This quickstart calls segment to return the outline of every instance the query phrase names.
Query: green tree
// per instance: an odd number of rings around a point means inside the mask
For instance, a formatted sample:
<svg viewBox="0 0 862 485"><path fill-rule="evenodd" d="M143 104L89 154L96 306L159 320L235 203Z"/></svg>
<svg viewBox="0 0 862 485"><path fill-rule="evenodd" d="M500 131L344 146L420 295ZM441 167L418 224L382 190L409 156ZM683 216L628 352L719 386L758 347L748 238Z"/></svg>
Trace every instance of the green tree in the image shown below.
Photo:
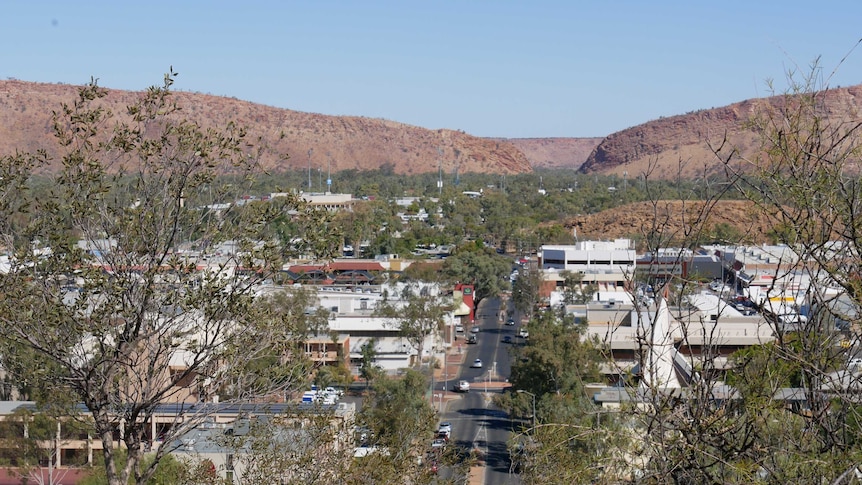
<svg viewBox="0 0 862 485"><path fill-rule="evenodd" d="M564 277L563 302L567 304L583 304L589 302L592 298L593 294L598 290L596 284L582 285L583 274L579 272L564 271L560 274Z"/></svg>
<svg viewBox="0 0 862 485"><path fill-rule="evenodd" d="M360 348L361 358L359 369L359 376L366 381L367 386L371 385L376 377L380 375L381 369L376 363L377 354L375 338L364 342Z"/></svg>
<svg viewBox="0 0 862 485"><path fill-rule="evenodd" d="M398 300L394 300L387 297L380 301L375 309L375 315L389 319L391 325L398 328L401 334L417 351L417 358L415 364L418 368L422 364L426 339L431 336L438 335L445 323L445 316L452 308L454 304L452 300L438 293L439 287L435 285L409 283L396 286Z"/></svg>
<svg viewBox="0 0 862 485"><path fill-rule="evenodd" d="M511 267L511 260L495 253L493 249L487 248L480 244L476 245L467 244L459 247L455 253L446 258L443 271L450 281L474 285L474 305L476 309L483 299L496 297L503 291L509 289L509 278Z"/></svg>
<svg viewBox="0 0 862 485"><path fill-rule="evenodd" d="M377 470L372 475L364 463L357 463L353 471L357 475L374 476L382 483L430 483L431 477L427 476L425 465L420 465L418 459L425 456L435 423L435 412L426 397L428 382L425 376L411 368L399 379L381 376L376 380L359 416L359 421L369 427L374 435L376 446L387 451L369 460Z"/></svg>
<svg viewBox="0 0 862 485"><path fill-rule="evenodd" d="M234 465L238 475L233 478L249 485L320 483L341 483L352 458L353 450L342 422L342 416L337 416L335 409L315 406L309 409L290 409L281 414L257 416L252 415L239 418L234 423L234 432L214 436L213 443L234 456ZM237 428L242 428L243 432L236 432Z"/></svg>
<svg viewBox="0 0 862 485"><path fill-rule="evenodd" d="M602 421L600 410L588 395L585 384L595 382L600 378L598 366L601 356L594 343L584 337L586 323L574 323L574 318L554 312L541 312L530 321L530 337L523 347L515 351L510 380L516 392L497 401L515 416L531 416L524 430L513 438L511 448L513 464L518 467L524 483L579 483L596 480L603 475L599 465L612 453L620 438L610 431L615 429L614 419L607 417Z"/></svg>
<svg viewBox="0 0 862 485"><path fill-rule="evenodd" d="M147 481L147 485L228 485L227 481L221 479L211 471L212 462L205 463L178 459L172 455L168 454L161 458L158 468L151 478ZM106 485L110 483L105 475L105 466L93 467L93 473L77 483L83 485ZM127 459L124 450L118 450L116 454L118 462L122 463ZM150 456L143 460L147 465L153 460Z"/></svg>
<svg viewBox="0 0 862 485"><path fill-rule="evenodd" d="M804 296L806 318L787 326L766 298L759 309L776 340L732 355L732 370L724 374L715 322L693 313L686 300L698 281L676 275L668 286L673 318L679 322L682 342L700 341L697 358L684 356L698 373L681 393L676 389L642 385L627 392L640 394L643 404L626 408L620 416L640 438L622 446L620 451L641 459L618 460L616 470L628 465L640 483L850 483L862 453L854 370L847 368L847 356L837 343L840 338L859 343L858 320L860 305L858 217L860 188L857 165L862 124L854 117L842 118L827 107L820 69L816 64L808 78L790 74L790 93L757 102L749 126L763 144L750 153L721 138L711 146L724 167L725 186L751 200L776 229L772 235L793 254L780 260L775 273L775 284L765 290L771 295L781 294L780 281L785 275L804 275L807 285ZM691 247L715 234L710 218L721 192L697 202L699 209L686 212L686 226L673 230L660 210L667 193L654 190L656 216L643 230L649 252L664 247ZM655 313L640 307L637 320L648 323ZM855 322L843 335L836 331L837 321ZM679 191L680 199L687 203L703 194ZM790 405L782 396L804 396L804 404ZM649 351L648 333L641 333L644 354ZM647 175L647 192L653 191Z"/></svg>
<svg viewBox="0 0 862 485"><path fill-rule="evenodd" d="M536 395L539 399L548 394L572 394L585 397L584 383L595 382L599 379L598 362L602 357L592 342L584 338L586 323L576 324L570 316L562 317L554 312L540 312L529 322L530 336L524 346L518 350L517 355L521 358L513 362L510 380L514 388L529 391Z"/></svg>
<svg viewBox="0 0 862 485"><path fill-rule="evenodd" d="M540 273L536 268L524 267L519 273L513 284L512 293L513 302L516 310L529 319L531 318L539 300Z"/></svg>
<svg viewBox="0 0 862 485"><path fill-rule="evenodd" d="M87 407L101 445L106 479L112 485L149 482L169 448L157 447L146 461L151 419L159 404L176 401L180 392L190 392L207 401L219 393L245 402L296 386L287 369L266 380L241 373L292 341L293 330L283 328L258 310L254 302L255 284L281 265L282 250L267 235L270 222L283 215L287 207L257 205L241 210L234 204L217 213L204 207L205 194L216 193L237 196L243 186L223 187L216 182L217 173L230 173L245 181L256 172L256 159L267 146L246 138L244 130L232 124L221 129L205 128L184 119L169 90L177 74L170 72L162 86L151 87L121 113L111 113L99 102L108 93L94 82L80 89L78 98L55 113L53 126L58 144L58 169L50 173L46 153L5 155L0 161L0 244L9 252L11 269L0 277L0 334L4 348L31 349L49 364L22 375L48 396L66 395ZM201 422L209 411L201 405L201 412L189 412L164 436L166 442ZM35 172L49 172L48 196L34 193L28 183ZM197 271L197 260L178 250L191 247L209 261L210 271ZM24 353L2 353L6 370L27 368L10 360ZM182 353L183 368L168 372L167 363ZM218 244L229 241L230 256L218 258ZM117 455L116 431L122 435L124 458ZM277 360L276 365L291 368L294 359Z"/></svg>

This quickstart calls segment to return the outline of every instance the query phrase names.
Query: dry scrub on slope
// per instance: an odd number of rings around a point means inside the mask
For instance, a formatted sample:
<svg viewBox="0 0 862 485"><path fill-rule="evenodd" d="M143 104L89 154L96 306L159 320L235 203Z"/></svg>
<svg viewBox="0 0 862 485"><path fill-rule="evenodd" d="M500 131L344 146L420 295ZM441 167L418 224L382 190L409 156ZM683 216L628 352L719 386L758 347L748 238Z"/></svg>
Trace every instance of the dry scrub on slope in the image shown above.
<svg viewBox="0 0 862 485"><path fill-rule="evenodd" d="M653 225L653 221L667 219L668 226L665 230L678 234L682 233L684 223L703 208L703 202L693 201L658 201L655 205L649 201L630 204L590 215L577 216L561 222L569 230L576 229L578 238L582 240L604 240L618 238L630 238L641 241ZM718 201L709 216L706 227L711 228L721 224L727 224L744 236L744 243L757 244L769 241L767 234L772 230L771 222L749 201L727 200L729 201Z"/></svg>

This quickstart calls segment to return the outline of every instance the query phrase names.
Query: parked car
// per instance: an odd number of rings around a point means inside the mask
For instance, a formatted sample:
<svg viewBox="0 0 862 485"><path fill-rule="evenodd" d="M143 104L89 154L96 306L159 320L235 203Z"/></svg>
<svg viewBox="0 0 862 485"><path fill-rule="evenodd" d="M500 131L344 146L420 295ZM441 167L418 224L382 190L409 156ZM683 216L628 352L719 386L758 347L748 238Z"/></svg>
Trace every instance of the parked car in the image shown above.
<svg viewBox="0 0 862 485"><path fill-rule="evenodd" d="M521 328L519 332L518 336L525 339L529 337L529 333L526 328Z"/></svg>
<svg viewBox="0 0 862 485"><path fill-rule="evenodd" d="M449 433L451 433L452 429L452 427L451 422L445 421L441 422L438 428L438 434L442 432Z"/></svg>
<svg viewBox="0 0 862 485"><path fill-rule="evenodd" d="M432 440L432 446L431 444L432 449L436 449L445 447L447 443L448 442L444 439L439 438Z"/></svg>
<svg viewBox="0 0 862 485"><path fill-rule="evenodd" d="M470 331L475 334L476 332L477 334L480 330L479 326L473 326Z"/></svg>
<svg viewBox="0 0 862 485"><path fill-rule="evenodd" d="M481 359L475 359L471 365L470 367L475 368L482 368L483 366Z"/></svg>
<svg viewBox="0 0 862 485"><path fill-rule="evenodd" d="M328 395L332 395L339 399L343 397L344 393L343 389L334 387L333 386L329 386L324 389L324 393Z"/></svg>
<svg viewBox="0 0 862 485"><path fill-rule="evenodd" d="M474 333L473 335L469 335L466 341L467 344L477 344L478 342L477 336Z"/></svg>
<svg viewBox="0 0 862 485"><path fill-rule="evenodd" d="M461 333L463 333L465 330L464 326L459 324L455 326L455 331Z"/></svg>
<svg viewBox="0 0 862 485"><path fill-rule="evenodd" d="M513 341L512 337L509 335L507 335L503 337L503 343L512 343Z"/></svg>

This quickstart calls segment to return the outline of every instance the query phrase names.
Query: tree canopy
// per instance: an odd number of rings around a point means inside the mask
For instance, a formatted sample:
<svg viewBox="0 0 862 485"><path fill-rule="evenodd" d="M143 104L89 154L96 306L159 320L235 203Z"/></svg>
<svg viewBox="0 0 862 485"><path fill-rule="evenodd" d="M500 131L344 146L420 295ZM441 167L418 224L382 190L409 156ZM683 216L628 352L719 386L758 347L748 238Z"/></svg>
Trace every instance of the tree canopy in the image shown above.
<svg viewBox="0 0 862 485"><path fill-rule="evenodd" d="M227 186L215 180L218 173L232 173L240 180L249 180L257 170L256 158L266 147L262 140L247 140L241 127L231 124L220 129L203 127L186 120L170 95L176 73L166 74L163 85L149 88L121 114L110 113L98 103L108 92L93 82L80 89L79 98L55 111L53 127L60 152L60 170L47 176L53 183L37 187L30 182L49 162L44 151L3 156L0 164L0 244L8 253L8 269L0 275L0 335L3 345L3 367L49 400L87 406L96 439L101 441L107 481L114 485L149 482L169 447L160 447L144 462L152 416L161 404L189 398L204 401L253 400L297 385L294 365L305 366L293 347L296 331L254 303L254 285L279 267L287 250L269 236L270 223L303 206L289 196L284 204L212 207L212 197L232 195L235 201L245 189L241 186ZM206 413L188 413L172 424L166 441L202 421ZM116 452L118 430L125 450L122 459ZM268 369L267 374L249 375L248 369Z"/></svg>

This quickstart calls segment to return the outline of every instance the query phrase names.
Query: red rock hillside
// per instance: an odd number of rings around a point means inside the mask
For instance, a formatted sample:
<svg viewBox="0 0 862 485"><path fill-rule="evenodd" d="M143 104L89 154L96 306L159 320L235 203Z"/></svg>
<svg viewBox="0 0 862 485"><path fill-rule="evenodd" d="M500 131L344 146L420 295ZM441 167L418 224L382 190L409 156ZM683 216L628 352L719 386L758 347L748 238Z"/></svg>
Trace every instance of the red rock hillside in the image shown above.
<svg viewBox="0 0 862 485"><path fill-rule="evenodd" d="M651 163L654 167L651 173L654 178L675 178L678 172L684 177L691 178L711 175L721 169L721 164L710 150L708 143L719 144L726 134L731 145L739 148L741 153L748 156L754 155L760 146L757 136L745 126L765 103L779 105L784 97L771 97L744 101L724 107L699 111L652 121L610 135L599 144L582 166L582 172L621 175L626 171L630 177L635 177L648 171ZM862 100L862 85L832 89L822 93L821 112L833 123L858 119Z"/></svg>
<svg viewBox="0 0 862 485"><path fill-rule="evenodd" d="M525 154L533 168L566 169L578 170L603 139L599 138L510 138L501 140L512 144Z"/></svg>
<svg viewBox="0 0 862 485"><path fill-rule="evenodd" d="M270 144L273 154L263 159L264 167L271 170L308 168L337 171L348 169L371 170L386 167L399 174L436 172L441 161L444 172L516 174L533 171L525 155L512 144L504 141L475 137L459 131L442 129L431 130L386 120L361 117L331 116L293 111L246 102L235 99L195 93L175 92L175 98L187 117L204 126L221 127L232 121L248 128L250 139L262 137ZM75 99L78 87L70 85L35 83L11 80L0 82L0 155L32 151L45 147L51 155L55 146L51 129L51 113L64 102L70 103ZM122 107L131 102L136 92L110 90L103 103L115 113L123 113ZM290 159L284 160L273 153L287 153Z"/></svg>

